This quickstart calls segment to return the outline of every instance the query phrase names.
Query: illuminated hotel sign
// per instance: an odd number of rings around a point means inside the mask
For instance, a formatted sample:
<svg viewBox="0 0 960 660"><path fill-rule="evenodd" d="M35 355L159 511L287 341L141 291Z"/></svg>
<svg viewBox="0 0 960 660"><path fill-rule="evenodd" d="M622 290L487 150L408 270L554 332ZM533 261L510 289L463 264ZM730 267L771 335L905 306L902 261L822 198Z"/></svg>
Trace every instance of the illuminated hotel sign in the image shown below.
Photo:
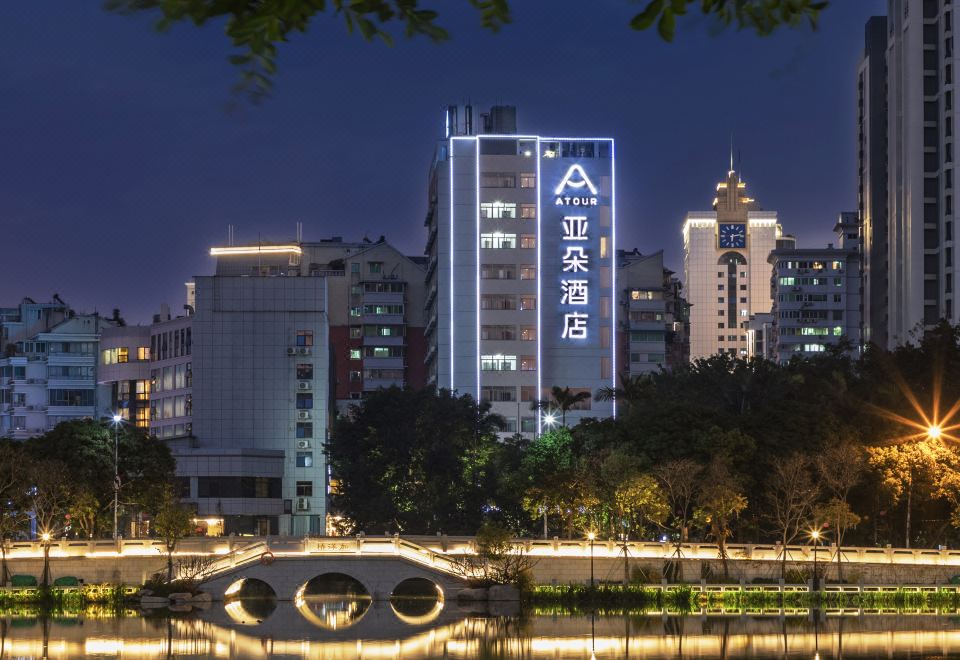
<svg viewBox="0 0 960 660"><path fill-rule="evenodd" d="M561 300L564 316L561 338L569 340L588 340L588 329L590 296L589 281L582 274L590 272L590 255L586 247L580 243L589 241L590 224L587 215L563 215L562 220L561 261L564 278L560 280ZM596 188L580 164L572 164L555 190L555 206L573 206L596 207L598 202ZM569 190L589 192L589 196L579 195L570 196Z"/></svg>

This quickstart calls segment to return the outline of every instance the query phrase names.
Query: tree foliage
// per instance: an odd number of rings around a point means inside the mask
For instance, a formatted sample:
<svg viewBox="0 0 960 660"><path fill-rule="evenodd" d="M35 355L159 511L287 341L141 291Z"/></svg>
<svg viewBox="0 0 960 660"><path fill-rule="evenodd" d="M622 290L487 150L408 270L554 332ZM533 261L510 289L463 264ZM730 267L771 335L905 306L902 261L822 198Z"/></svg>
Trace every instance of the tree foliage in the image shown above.
<svg viewBox="0 0 960 660"><path fill-rule="evenodd" d="M157 30L166 31L179 22L201 26L221 22L226 36L237 51L229 60L242 72L237 89L257 102L268 95L276 72L279 45L331 18L339 19L349 33L357 33L367 41L379 40L392 45L397 32L408 38L424 37L434 42L445 42L451 35L441 24L437 4L422 0L104 0L108 10L124 14L149 14L155 16ZM645 8L631 19L630 27L635 30L645 30L655 25L661 38L668 42L674 39L677 19L697 7L703 16L713 19L720 28L734 27L768 35L781 26L797 27L806 22L815 28L820 12L829 4L824 0L647 0ZM484 29L496 32L512 21L509 0L467 0Z"/></svg>

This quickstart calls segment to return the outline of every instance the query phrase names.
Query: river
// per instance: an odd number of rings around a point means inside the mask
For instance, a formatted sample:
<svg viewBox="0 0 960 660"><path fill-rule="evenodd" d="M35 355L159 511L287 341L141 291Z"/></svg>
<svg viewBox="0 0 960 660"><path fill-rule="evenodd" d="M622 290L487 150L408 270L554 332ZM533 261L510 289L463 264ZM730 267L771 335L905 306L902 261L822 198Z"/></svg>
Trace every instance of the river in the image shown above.
<svg viewBox="0 0 960 660"><path fill-rule="evenodd" d="M216 604L203 611L142 616L131 611L121 616L106 611L88 610L81 614L42 617L25 613L0 617L0 657L7 658L315 658L319 659L360 658L679 658L889 658L960 657L960 616L936 612L789 611L785 612L693 612L680 615L654 612L628 615L528 611L523 614L475 612L455 606L413 601L401 604L332 598L313 598L299 604L256 601Z"/></svg>

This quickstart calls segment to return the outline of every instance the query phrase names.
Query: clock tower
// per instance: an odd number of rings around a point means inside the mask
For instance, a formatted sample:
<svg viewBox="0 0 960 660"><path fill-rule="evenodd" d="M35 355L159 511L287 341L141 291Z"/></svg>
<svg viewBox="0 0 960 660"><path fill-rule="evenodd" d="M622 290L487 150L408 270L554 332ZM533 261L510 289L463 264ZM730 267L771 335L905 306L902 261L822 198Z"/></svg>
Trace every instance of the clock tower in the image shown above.
<svg viewBox="0 0 960 660"><path fill-rule="evenodd" d="M739 357L747 356L746 324L754 314L771 312L772 302L770 284L771 268L767 258L782 235L776 212L761 210L754 199L747 195L746 185L735 170L729 169L724 181L717 184L711 212L689 212L683 229L686 296L691 305L691 360L724 352Z"/></svg>

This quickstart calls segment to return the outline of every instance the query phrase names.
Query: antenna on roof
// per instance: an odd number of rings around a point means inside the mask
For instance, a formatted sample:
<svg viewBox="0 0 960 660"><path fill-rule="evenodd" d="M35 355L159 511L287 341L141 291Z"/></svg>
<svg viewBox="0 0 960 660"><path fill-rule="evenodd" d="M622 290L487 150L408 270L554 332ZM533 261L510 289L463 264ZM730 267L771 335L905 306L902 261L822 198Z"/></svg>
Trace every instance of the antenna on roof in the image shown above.
<svg viewBox="0 0 960 660"><path fill-rule="evenodd" d="M730 138L730 142L729 165L729 172L733 172L734 170L733 144L733 134L731 131Z"/></svg>
<svg viewBox="0 0 960 660"><path fill-rule="evenodd" d="M297 222L296 225L296 240L298 244L302 242L302 222Z"/></svg>

